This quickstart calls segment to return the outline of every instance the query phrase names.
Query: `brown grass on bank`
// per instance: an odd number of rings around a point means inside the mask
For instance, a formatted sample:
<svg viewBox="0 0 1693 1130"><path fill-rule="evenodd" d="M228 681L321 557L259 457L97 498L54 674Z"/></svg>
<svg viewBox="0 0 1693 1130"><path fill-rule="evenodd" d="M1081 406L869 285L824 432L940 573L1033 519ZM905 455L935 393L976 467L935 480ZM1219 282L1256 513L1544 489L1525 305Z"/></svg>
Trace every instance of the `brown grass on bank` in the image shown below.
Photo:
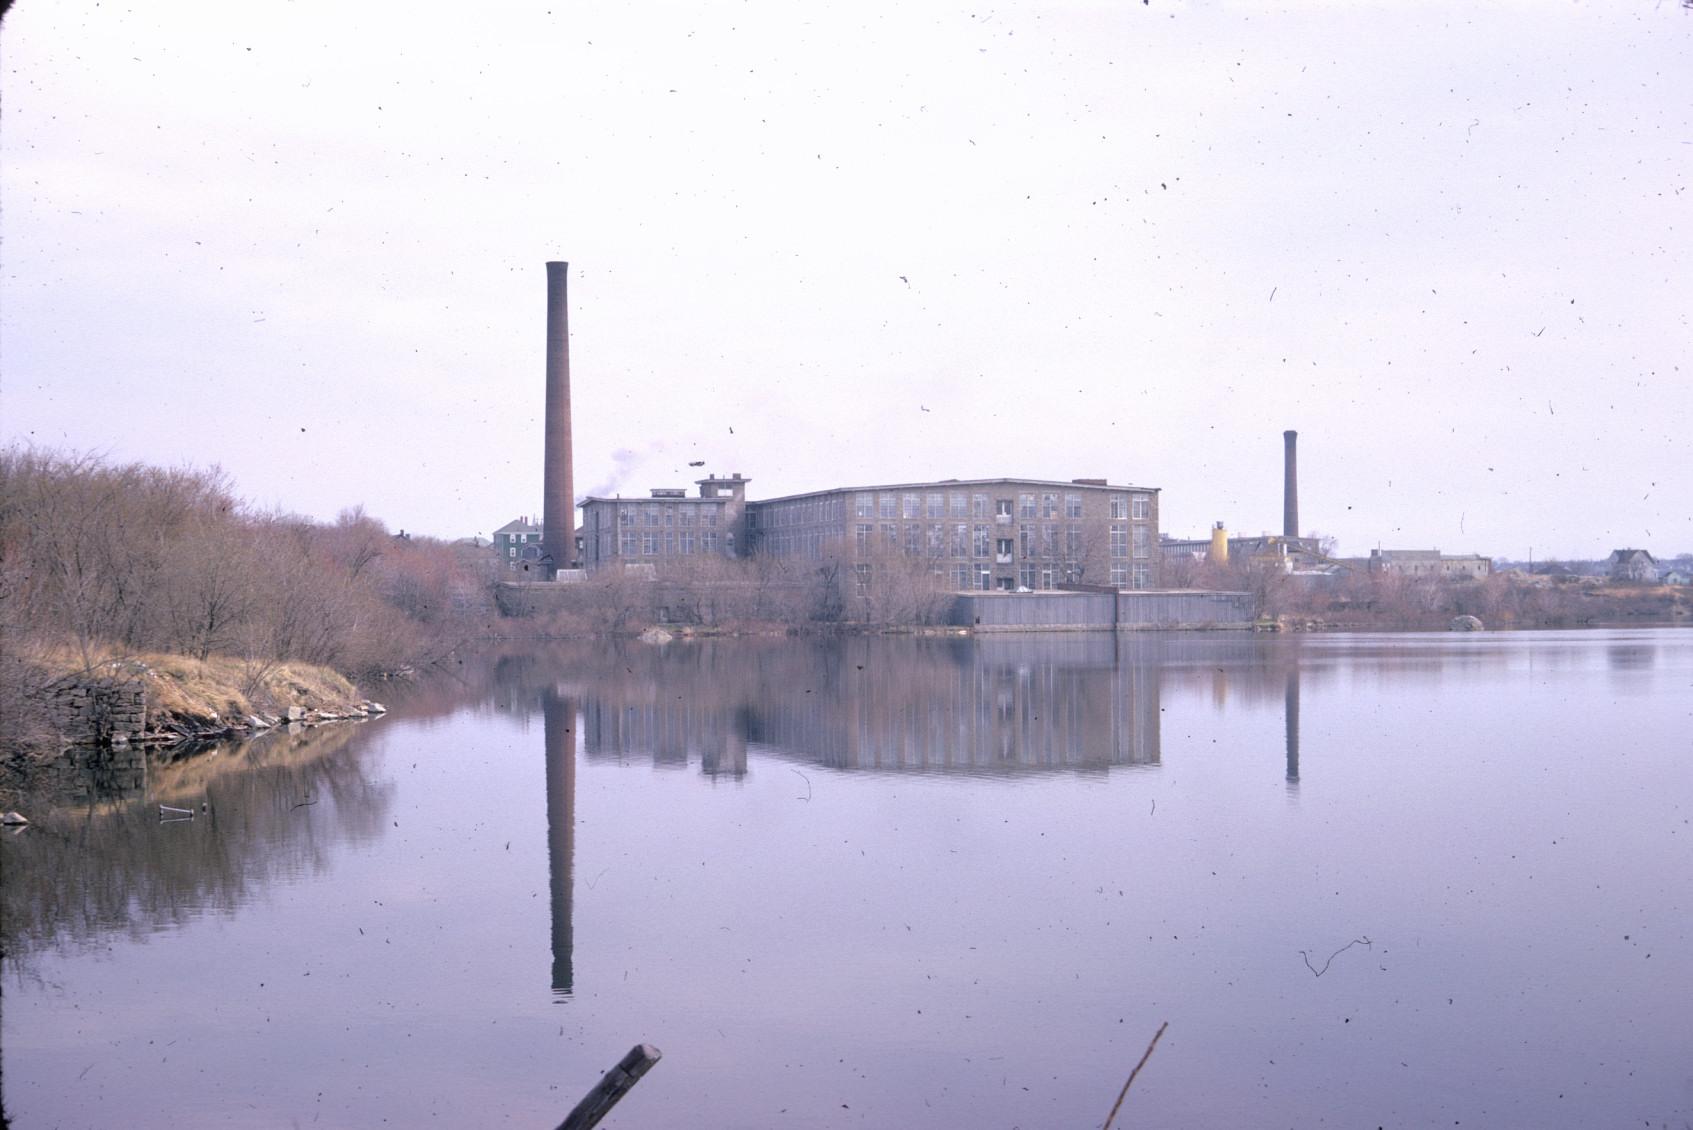
<svg viewBox="0 0 1693 1130"><path fill-rule="evenodd" d="M330 668L297 662L265 664L239 658L213 655L203 660L185 656L155 653L119 654L107 650L97 657L91 668L85 668L78 653L68 649L50 652L42 657L47 674L54 679L82 674L91 678L139 679L146 685L149 726L166 717L203 724L240 722L253 713L279 714L291 706L336 713L346 713L364 700L355 685Z"/></svg>

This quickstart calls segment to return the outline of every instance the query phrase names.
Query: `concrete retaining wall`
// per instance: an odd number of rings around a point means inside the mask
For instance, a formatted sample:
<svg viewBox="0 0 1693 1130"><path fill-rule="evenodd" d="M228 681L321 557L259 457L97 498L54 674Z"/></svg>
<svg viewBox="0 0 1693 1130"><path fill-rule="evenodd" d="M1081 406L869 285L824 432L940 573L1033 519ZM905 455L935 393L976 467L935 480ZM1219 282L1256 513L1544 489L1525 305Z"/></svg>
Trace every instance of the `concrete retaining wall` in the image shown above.
<svg viewBox="0 0 1693 1130"><path fill-rule="evenodd" d="M981 632L1012 631L1109 631L1115 627L1115 595L1110 593L1060 592L1015 593L984 592L960 594L955 601L947 623Z"/></svg>
<svg viewBox="0 0 1693 1130"><path fill-rule="evenodd" d="M1128 591L1118 594L1118 630L1248 629L1252 627L1256 612L1254 596L1250 593L1188 590Z"/></svg>
<svg viewBox="0 0 1693 1130"><path fill-rule="evenodd" d="M1024 631L1117 631L1243 629L1252 627L1256 605L1251 593L1175 590L1169 591L993 593L966 593L957 595L946 622L982 633Z"/></svg>

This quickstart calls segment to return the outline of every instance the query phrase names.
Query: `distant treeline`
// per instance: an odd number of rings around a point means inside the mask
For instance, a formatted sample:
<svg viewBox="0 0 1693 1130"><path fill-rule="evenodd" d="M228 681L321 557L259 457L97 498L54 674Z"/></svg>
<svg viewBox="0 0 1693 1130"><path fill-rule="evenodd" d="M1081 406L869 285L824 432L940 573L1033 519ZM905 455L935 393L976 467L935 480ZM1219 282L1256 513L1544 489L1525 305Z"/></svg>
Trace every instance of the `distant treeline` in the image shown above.
<svg viewBox="0 0 1693 1130"><path fill-rule="evenodd" d="M1494 561L1495 571L1514 570L1537 576L1555 576L1608 577L1612 565L1608 559L1585 560L1579 559L1564 559L1514 560L1501 558ZM1693 553L1684 552L1671 556L1659 556L1655 558L1660 568L1677 568L1693 572Z"/></svg>
<svg viewBox="0 0 1693 1130"><path fill-rule="evenodd" d="M14 446L0 451L0 630L5 636L3 687L14 692L43 670L94 663L113 654L168 652L203 659L215 654L263 662L294 661L318 664L355 676L403 667L467 635L481 634L492 614L492 560L485 550L422 538L395 536L359 509L347 510L332 524L256 509L239 500L222 471L112 464L97 456L56 454Z"/></svg>
<svg viewBox="0 0 1693 1130"><path fill-rule="evenodd" d="M1356 569L1331 577L1296 576L1249 561L1235 561L1221 567L1202 561L1165 569L1165 582L1171 587L1229 589L1254 592L1262 615L1295 621L1315 621L1328 628L1418 630L1445 628L1455 616L1475 616L1489 628L1579 627L1592 624L1684 622L1693 612L1693 589L1652 584L1589 582L1560 583L1568 574L1549 576L1500 570L1484 578L1417 576Z"/></svg>

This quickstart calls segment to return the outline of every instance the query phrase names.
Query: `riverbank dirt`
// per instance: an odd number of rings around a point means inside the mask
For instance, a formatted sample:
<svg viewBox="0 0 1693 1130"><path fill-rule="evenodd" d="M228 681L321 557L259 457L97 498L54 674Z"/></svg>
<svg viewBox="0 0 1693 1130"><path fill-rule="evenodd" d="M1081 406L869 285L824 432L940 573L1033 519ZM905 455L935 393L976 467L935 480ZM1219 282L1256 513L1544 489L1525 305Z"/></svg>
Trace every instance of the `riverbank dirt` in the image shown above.
<svg viewBox="0 0 1693 1130"><path fill-rule="evenodd" d="M66 653L46 656L42 672L51 686L67 681L91 684L140 684L145 690L145 718L138 741L166 742L252 732L292 723L310 725L329 721L366 717L386 712L384 707L365 698L350 680L329 668L309 664L256 661L215 655L205 659L158 653L107 656L86 667L77 656ZM79 736L67 733L64 738L76 742Z"/></svg>

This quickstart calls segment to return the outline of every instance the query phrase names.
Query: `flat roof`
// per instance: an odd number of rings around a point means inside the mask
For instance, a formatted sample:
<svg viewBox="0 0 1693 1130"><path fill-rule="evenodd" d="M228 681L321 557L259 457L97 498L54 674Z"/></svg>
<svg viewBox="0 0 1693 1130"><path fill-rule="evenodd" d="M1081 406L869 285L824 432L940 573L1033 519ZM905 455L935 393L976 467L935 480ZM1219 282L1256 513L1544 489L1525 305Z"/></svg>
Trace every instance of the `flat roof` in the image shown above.
<svg viewBox="0 0 1693 1130"><path fill-rule="evenodd" d="M1097 491L1159 493L1162 488L1127 484L1007 477L933 480L916 482L835 487L763 499L745 499L746 505L762 505L843 493L866 493L948 489L1000 485L1016 485ZM676 497L656 498L645 495L582 496L578 505L594 502L630 502L679 501ZM702 498L698 496L684 496L683 500L692 502L705 501L720 502L729 500L722 496ZM751 482L744 479L718 479L716 483Z"/></svg>
<svg viewBox="0 0 1693 1130"><path fill-rule="evenodd" d="M586 495L580 498L577 505L581 506L591 502L610 502L625 503L648 502L687 502L696 503L703 502L720 503L734 500L726 496L702 497L698 495L667 495L654 496L650 494L602 496Z"/></svg>
<svg viewBox="0 0 1693 1130"><path fill-rule="evenodd" d="M757 504L789 501L840 493L866 493L945 489L1007 484L1012 484L1080 490L1104 490L1116 492L1158 492L1162 488L1093 482L1080 483L1068 480L1042 480L1029 478L998 477L971 479L951 479L889 484L846 486L756 500Z"/></svg>

